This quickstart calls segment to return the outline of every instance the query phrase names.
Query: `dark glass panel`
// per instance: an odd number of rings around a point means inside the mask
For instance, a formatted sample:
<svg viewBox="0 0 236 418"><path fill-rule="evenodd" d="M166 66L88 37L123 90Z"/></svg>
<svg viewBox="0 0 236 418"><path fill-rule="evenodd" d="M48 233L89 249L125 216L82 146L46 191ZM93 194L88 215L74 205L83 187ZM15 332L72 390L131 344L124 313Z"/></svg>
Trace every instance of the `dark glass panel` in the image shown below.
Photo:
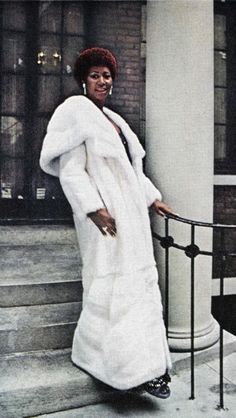
<svg viewBox="0 0 236 418"><path fill-rule="evenodd" d="M24 159L8 158L2 158L1 161L1 198L10 199L20 199L24 198Z"/></svg>
<svg viewBox="0 0 236 418"><path fill-rule="evenodd" d="M60 42L61 44L60 36L55 35L51 35L41 34L39 38L38 55L38 67L40 72L45 74L46 73L56 73L60 74L61 68L61 57Z"/></svg>
<svg viewBox="0 0 236 418"><path fill-rule="evenodd" d="M62 221L62 225L65 222L73 225L73 221L72 212L69 203L64 199L48 199L46 200L33 200L29 203L31 203L31 217L35 219L46 219L51 220L52 223L59 221ZM4 202L9 202L5 200Z"/></svg>
<svg viewBox="0 0 236 418"><path fill-rule="evenodd" d="M31 133L34 139L32 143L32 152L35 158L35 161L37 161L37 164L33 164L36 166L38 164L41 150L44 137L45 137L48 123L49 122L49 118L43 117L35 117L33 121Z"/></svg>
<svg viewBox="0 0 236 418"><path fill-rule="evenodd" d="M49 199L50 197L48 184L52 178L51 176L47 176L41 169L39 165L40 154L44 137L45 136L48 123L48 119L36 117L33 122L32 133L34 140L32 144L32 157L33 155L32 162L33 169L32 182L32 196L33 200L35 199L40 200Z"/></svg>
<svg viewBox="0 0 236 418"><path fill-rule="evenodd" d="M6 70L18 72L22 72L25 68L25 35L19 33L5 32L3 35L3 48L2 52L3 66L3 70Z"/></svg>
<svg viewBox="0 0 236 418"><path fill-rule="evenodd" d="M66 199L63 192L58 178L48 175L41 170L38 166L34 171L32 179L32 199L35 200L57 200L61 199L66 200Z"/></svg>
<svg viewBox="0 0 236 418"><path fill-rule="evenodd" d="M31 160L33 168L33 177L32 181L33 193L34 197L36 194L36 189L39 188L44 188L45 186L45 178L44 174L39 165L39 160L42 146L43 140L46 134L46 131L48 123L48 118L45 118L35 117L33 122L32 131L32 135L34 139L32 143L32 160Z"/></svg>
<svg viewBox="0 0 236 418"><path fill-rule="evenodd" d="M215 123L221 124L225 124L226 122L226 89L224 88L215 88Z"/></svg>
<svg viewBox="0 0 236 418"><path fill-rule="evenodd" d="M74 63L80 52L84 47L84 39L80 37L69 36L65 36L63 40L63 72L67 73L67 74L73 71Z"/></svg>
<svg viewBox="0 0 236 418"><path fill-rule="evenodd" d="M224 160L226 157L226 126L224 125L216 125L215 128L215 147L214 149L215 159L220 160Z"/></svg>
<svg viewBox="0 0 236 418"><path fill-rule="evenodd" d="M1 151L2 155L10 157L24 157L24 138L23 123L20 119L13 117L1 117Z"/></svg>
<svg viewBox="0 0 236 418"><path fill-rule="evenodd" d="M226 53L223 51L215 51L214 66L214 82L216 86L219 86L226 87Z"/></svg>
<svg viewBox="0 0 236 418"><path fill-rule="evenodd" d="M44 118L36 117L34 120L32 133L34 140L32 144L32 165L33 169L32 186L32 198L38 200L42 200L47 199L51 200L58 199L65 199L58 179L52 176L48 175L41 170L39 163L40 154L44 137L45 136L48 123L48 119Z"/></svg>
<svg viewBox="0 0 236 418"><path fill-rule="evenodd" d="M3 84L2 82L2 112L11 113L23 113L25 109L25 77L20 75L14 76L16 75L6 75L2 77Z"/></svg>
<svg viewBox="0 0 236 418"><path fill-rule="evenodd" d="M25 6L26 6L25 2L10 2L12 1L5 3L3 7L3 28L6 29L21 30L25 30L26 28L26 19Z"/></svg>
<svg viewBox="0 0 236 418"><path fill-rule="evenodd" d="M221 14L216 14L214 17L214 47L217 49L225 49L226 47L226 16L225 16Z"/></svg>
<svg viewBox="0 0 236 418"><path fill-rule="evenodd" d="M45 31L54 33L59 32L61 32L61 2L43 1L45 2L40 2L39 9L39 23L40 31Z"/></svg>
<svg viewBox="0 0 236 418"><path fill-rule="evenodd" d="M80 35L84 35L84 8L83 4L80 3L82 2L68 2L65 4L64 15L64 32L67 33L72 33Z"/></svg>
<svg viewBox="0 0 236 418"><path fill-rule="evenodd" d="M60 94L60 78L55 76L39 76L38 79L38 111L41 112L52 112L53 110L59 102Z"/></svg>
<svg viewBox="0 0 236 418"><path fill-rule="evenodd" d="M63 81L63 96L66 97L67 97L81 93L79 90L79 88L73 76L64 76Z"/></svg>

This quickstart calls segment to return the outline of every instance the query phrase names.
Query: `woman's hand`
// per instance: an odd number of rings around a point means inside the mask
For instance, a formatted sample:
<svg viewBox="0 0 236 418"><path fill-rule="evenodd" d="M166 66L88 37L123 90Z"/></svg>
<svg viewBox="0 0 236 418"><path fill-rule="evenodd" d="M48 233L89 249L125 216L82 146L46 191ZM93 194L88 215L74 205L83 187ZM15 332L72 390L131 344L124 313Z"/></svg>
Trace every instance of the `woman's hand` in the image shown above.
<svg viewBox="0 0 236 418"><path fill-rule="evenodd" d="M117 231L116 228L115 219L110 215L106 208L100 209L94 212L92 212L87 215L94 223L99 229L103 235L107 235L108 234L112 236L113 237L115 236Z"/></svg>
<svg viewBox="0 0 236 418"><path fill-rule="evenodd" d="M151 208L155 210L155 212L161 216L165 216L167 214L177 215L178 214L174 213L172 209L165 203L158 200L155 200L151 206Z"/></svg>

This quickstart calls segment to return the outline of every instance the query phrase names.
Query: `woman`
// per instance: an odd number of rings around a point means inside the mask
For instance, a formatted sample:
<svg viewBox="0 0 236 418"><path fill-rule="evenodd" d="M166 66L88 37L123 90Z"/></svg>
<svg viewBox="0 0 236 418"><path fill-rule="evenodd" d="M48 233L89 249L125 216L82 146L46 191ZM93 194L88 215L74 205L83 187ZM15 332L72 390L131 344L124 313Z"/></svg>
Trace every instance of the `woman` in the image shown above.
<svg viewBox="0 0 236 418"><path fill-rule="evenodd" d="M163 215L171 211L169 207L161 201L161 194L144 174L142 168L142 159L145 153L137 138L123 118L104 106L106 98L111 92L117 69L117 62L111 52L102 48L92 48L83 51L75 62L75 78L84 90L84 95L70 97L56 109L49 123L41 154L40 163L43 170L51 175L58 176L65 194L72 207L83 264L82 276L83 284L83 309L74 335L72 351L72 361L98 379L117 389L125 390L142 385L145 390L157 397L166 398L170 395L168 370L172 367L163 322L160 292L157 283L158 277L154 258L148 208L152 207L158 214Z"/></svg>

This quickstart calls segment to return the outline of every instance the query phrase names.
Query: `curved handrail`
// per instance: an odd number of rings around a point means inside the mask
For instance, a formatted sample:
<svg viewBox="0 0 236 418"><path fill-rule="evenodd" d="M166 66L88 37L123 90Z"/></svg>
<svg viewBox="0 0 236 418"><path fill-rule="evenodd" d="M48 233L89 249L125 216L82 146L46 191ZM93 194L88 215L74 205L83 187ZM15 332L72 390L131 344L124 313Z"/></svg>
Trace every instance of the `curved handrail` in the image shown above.
<svg viewBox="0 0 236 418"><path fill-rule="evenodd" d="M165 316L166 332L168 337L169 317L169 280L170 276L169 269L169 249L172 247L176 249L184 251L186 256L190 258L190 317L191 343L190 347L191 355L190 361L191 369L191 394L190 399L194 399L195 388L194 365L194 348L195 307L195 259L199 254L213 257L217 256L220 262L220 312L221 316L220 327L220 337L219 364L220 374L219 372L220 401L219 408L224 409L224 392L223 381L224 377L223 372L223 338L223 325L224 303L224 284L226 265L229 258L236 257L236 253L228 251L227 252L225 239L227 234L226 234L225 230L236 230L236 225L228 224L213 223L193 220L169 213L164 216L165 226L164 237L152 231L153 237L157 239L165 250ZM196 227L206 227L214 229L218 229L220 240L220 249L218 250L207 251L201 250L195 242L195 233ZM172 220L190 225L191 235L190 244L185 246L176 243L174 239L169 233L169 220Z"/></svg>
<svg viewBox="0 0 236 418"><path fill-rule="evenodd" d="M236 228L236 225L232 224L228 224L212 223L201 221L194 220L182 217L178 215L168 214L164 217L167 218L172 219L176 221L188 224L193 225L204 227L219 228L226 228L232 229Z"/></svg>

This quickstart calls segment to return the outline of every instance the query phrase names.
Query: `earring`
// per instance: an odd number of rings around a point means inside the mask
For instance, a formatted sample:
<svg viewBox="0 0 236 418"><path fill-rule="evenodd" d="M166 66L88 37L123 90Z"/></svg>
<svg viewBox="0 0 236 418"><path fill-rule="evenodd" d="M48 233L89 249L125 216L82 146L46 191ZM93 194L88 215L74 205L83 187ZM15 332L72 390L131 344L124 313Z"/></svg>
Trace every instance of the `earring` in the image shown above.
<svg viewBox="0 0 236 418"><path fill-rule="evenodd" d="M111 96L112 95L113 87L112 85L110 88L109 95Z"/></svg>
<svg viewBox="0 0 236 418"><path fill-rule="evenodd" d="M86 86L85 82L83 82L82 86L83 88L84 94L85 96L87 92L86 91Z"/></svg>

